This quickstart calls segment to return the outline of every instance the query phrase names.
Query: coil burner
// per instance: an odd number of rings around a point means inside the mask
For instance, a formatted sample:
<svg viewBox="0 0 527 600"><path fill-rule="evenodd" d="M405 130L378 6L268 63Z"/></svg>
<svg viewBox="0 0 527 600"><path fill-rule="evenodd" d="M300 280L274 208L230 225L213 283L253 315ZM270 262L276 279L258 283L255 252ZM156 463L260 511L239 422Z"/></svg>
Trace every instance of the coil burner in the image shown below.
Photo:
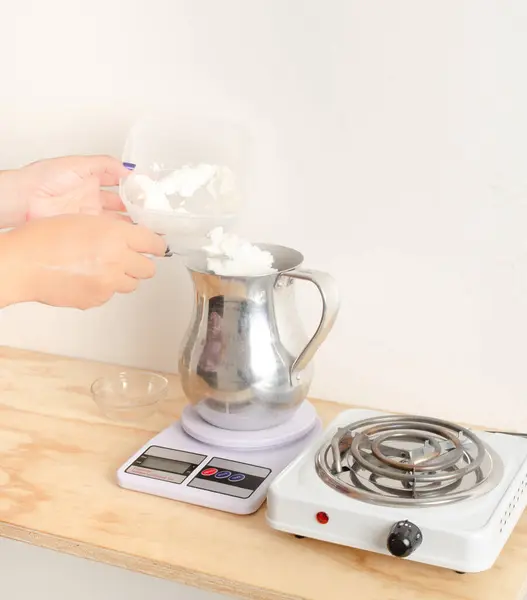
<svg viewBox="0 0 527 600"><path fill-rule="evenodd" d="M414 416L398 416L388 415L361 420L344 427L340 427L329 443L324 444L315 457L316 473L327 485L344 494L366 502L391 506L407 506L418 507L447 504L481 496L495 488L501 481L503 474L503 465L499 456L474 433L463 427L443 420Z"/></svg>
<svg viewBox="0 0 527 600"><path fill-rule="evenodd" d="M470 430L452 423L433 418L393 415L371 410L351 408L336 415L320 437L275 478L267 492L267 522L273 529L304 538L310 538L357 549L391 556L398 560L414 561L466 573L480 572L492 568L527 505L527 441L521 434Z"/></svg>

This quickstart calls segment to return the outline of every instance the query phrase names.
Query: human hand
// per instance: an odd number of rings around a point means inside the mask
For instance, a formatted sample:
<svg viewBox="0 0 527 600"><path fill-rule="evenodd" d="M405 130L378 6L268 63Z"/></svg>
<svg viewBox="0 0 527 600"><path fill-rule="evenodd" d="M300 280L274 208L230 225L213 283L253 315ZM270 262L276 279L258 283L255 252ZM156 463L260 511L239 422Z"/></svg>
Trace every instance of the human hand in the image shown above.
<svg viewBox="0 0 527 600"><path fill-rule="evenodd" d="M17 170L0 173L0 226L7 227L15 226L29 220L65 214L100 214L105 212L115 214L126 209L117 194L100 188L116 186L121 178L130 173L117 159L109 156L70 156L60 158L48 159L36 162Z"/></svg>
<svg viewBox="0 0 527 600"><path fill-rule="evenodd" d="M2 260L2 274L4 291L11 290L18 296L13 299L0 299L0 306L23 301L33 301L54 306L85 309L102 305L116 293L129 293L137 288L140 280L152 277L155 272L155 264L145 254L164 256L166 245L162 238L148 229L104 215L64 215L31 221L0 236L0 256Z"/></svg>

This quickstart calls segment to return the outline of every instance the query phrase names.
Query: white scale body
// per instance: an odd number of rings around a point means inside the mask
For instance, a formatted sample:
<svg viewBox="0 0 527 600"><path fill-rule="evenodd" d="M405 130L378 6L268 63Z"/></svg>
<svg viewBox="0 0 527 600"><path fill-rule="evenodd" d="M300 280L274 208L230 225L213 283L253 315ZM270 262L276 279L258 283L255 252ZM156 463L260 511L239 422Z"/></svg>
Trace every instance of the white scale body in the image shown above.
<svg viewBox="0 0 527 600"><path fill-rule="evenodd" d="M217 429L207 424L194 414L191 407L185 408L182 421L174 423L154 437L119 468L117 478L119 485L124 488L241 515L255 513L265 500L269 486L276 476L321 433L321 426L313 407L307 401L299 410L291 423L261 431L241 432ZM212 433L220 443L222 439L234 447L204 442L205 438ZM190 427L197 437L193 437L186 432Z"/></svg>
<svg viewBox="0 0 527 600"><path fill-rule="evenodd" d="M422 544L406 559L463 572L480 572L492 567L520 517L527 503L527 440L513 435L476 432L479 438L495 450L503 461L504 471L501 483L486 495L442 506L418 507L391 507L381 506L354 499L331 488L320 479L315 470L315 456L324 442L330 439L338 428L360 420L385 414L375 411L351 409L340 414L321 435L275 479L269 489L267 503L267 521L272 528L288 533L388 555L387 537L392 526L400 521L407 520L417 525L422 533ZM324 525L315 516L320 512L327 513L328 521Z"/></svg>

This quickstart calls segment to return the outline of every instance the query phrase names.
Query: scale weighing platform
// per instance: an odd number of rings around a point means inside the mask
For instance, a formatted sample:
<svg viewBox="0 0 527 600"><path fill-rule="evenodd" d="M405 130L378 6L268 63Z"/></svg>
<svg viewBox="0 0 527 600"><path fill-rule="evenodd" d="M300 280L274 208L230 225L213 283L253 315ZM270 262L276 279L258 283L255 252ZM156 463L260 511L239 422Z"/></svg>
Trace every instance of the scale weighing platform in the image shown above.
<svg viewBox="0 0 527 600"><path fill-rule="evenodd" d="M237 514L251 514L258 510L265 500L269 486L276 476L313 441L323 428L313 406L305 400L291 419L285 423L265 430L251 431L238 431L223 429L210 425L200 417L192 406L187 406L182 413L181 419L158 434L122 465L117 472L117 480L121 487L136 491Z"/></svg>

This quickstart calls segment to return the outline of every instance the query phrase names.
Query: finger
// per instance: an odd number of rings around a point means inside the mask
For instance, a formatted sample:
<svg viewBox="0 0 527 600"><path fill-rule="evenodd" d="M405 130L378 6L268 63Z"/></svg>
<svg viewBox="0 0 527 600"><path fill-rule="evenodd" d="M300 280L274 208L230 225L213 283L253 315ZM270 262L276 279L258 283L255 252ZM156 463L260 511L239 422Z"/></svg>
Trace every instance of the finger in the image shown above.
<svg viewBox="0 0 527 600"><path fill-rule="evenodd" d="M143 226L122 223L127 227L126 239L130 249L140 253L149 254L156 256L164 256L167 248L166 243L162 237Z"/></svg>
<svg viewBox="0 0 527 600"><path fill-rule="evenodd" d="M121 274L115 283L115 291L118 293L130 293L134 291L138 288L139 283L138 279L125 274Z"/></svg>
<svg viewBox="0 0 527 600"><path fill-rule="evenodd" d="M101 205L104 210L115 211L121 211L125 212L126 208L122 201L118 193L102 190L100 192L100 197Z"/></svg>
<svg viewBox="0 0 527 600"><path fill-rule="evenodd" d="M90 173L98 177L101 186L114 186L118 184L120 179L129 175L130 171L115 157L104 155L96 155L94 156L85 157L86 163Z"/></svg>
<svg viewBox="0 0 527 600"><path fill-rule="evenodd" d="M128 251L124 259L125 271L127 275L136 279L150 279L155 275L156 269L154 261L139 253Z"/></svg>
<svg viewBox="0 0 527 600"><path fill-rule="evenodd" d="M110 210L111 211L103 210L102 213L103 215L113 219L129 223L133 223L133 221L129 215L128 214L124 214L116 211Z"/></svg>

